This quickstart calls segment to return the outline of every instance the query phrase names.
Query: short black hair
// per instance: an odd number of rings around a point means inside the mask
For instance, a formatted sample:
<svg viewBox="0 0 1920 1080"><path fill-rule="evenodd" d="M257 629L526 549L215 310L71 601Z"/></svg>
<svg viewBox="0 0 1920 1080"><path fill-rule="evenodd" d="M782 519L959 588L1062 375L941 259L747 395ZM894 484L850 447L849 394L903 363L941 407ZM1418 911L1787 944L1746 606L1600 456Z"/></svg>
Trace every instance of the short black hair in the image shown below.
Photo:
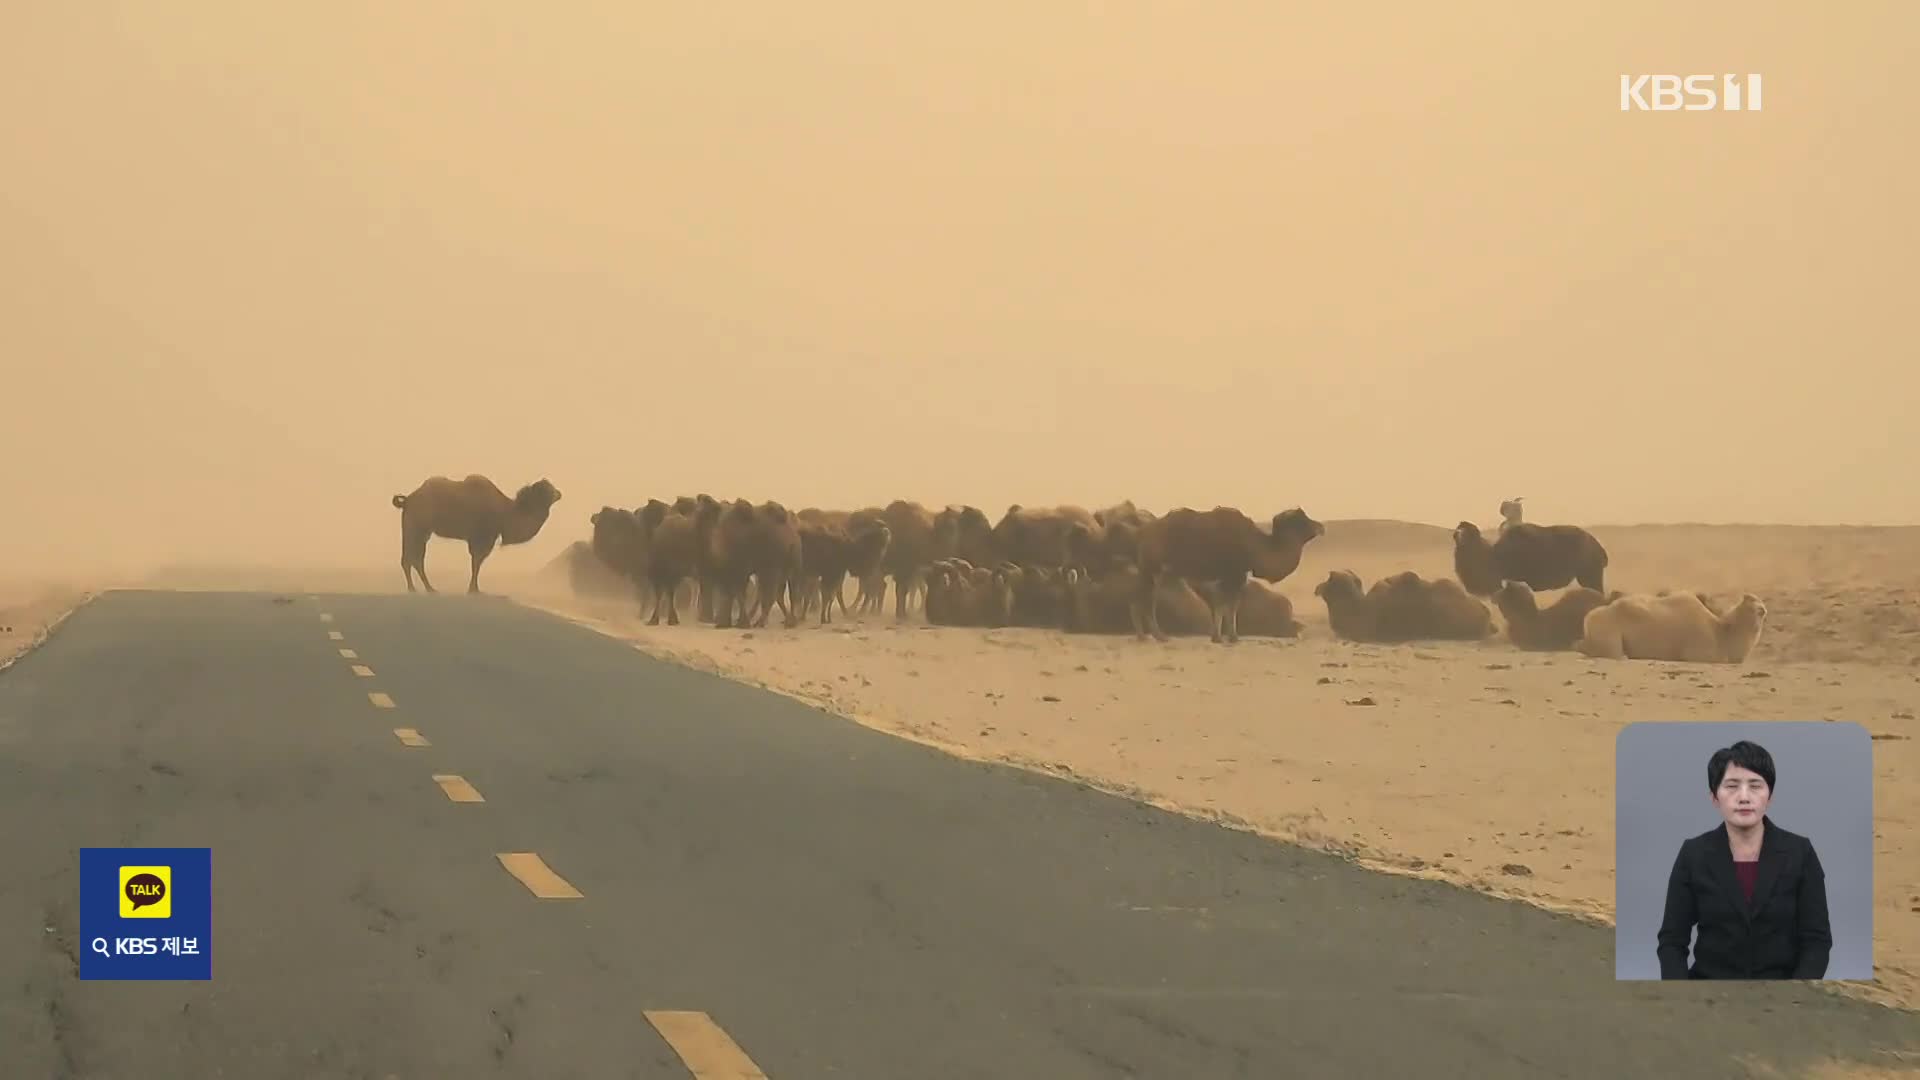
<svg viewBox="0 0 1920 1080"><path fill-rule="evenodd" d="M1728 747L1717 750L1711 757L1708 766L1709 792L1716 792L1725 775L1729 765L1738 765L1759 775L1765 780L1770 792L1775 788L1776 775L1773 759L1765 748L1751 741L1741 740Z"/></svg>

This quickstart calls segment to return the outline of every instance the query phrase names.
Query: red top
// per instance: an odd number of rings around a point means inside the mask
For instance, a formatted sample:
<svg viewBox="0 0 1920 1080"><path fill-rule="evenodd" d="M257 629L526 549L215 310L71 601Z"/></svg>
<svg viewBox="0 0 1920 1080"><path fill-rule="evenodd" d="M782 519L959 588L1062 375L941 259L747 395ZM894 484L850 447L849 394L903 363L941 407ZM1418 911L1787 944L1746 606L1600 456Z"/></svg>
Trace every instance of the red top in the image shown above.
<svg viewBox="0 0 1920 1080"><path fill-rule="evenodd" d="M1735 861L1733 865L1740 885L1747 901L1751 902L1757 879L1758 861Z"/></svg>

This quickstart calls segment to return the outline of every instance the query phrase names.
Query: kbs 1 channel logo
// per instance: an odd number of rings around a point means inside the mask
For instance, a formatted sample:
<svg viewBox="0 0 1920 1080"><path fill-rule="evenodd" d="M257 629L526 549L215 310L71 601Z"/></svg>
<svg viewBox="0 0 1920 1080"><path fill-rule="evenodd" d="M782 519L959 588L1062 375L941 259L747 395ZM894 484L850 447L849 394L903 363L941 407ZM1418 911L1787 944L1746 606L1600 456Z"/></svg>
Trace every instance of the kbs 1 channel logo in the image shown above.
<svg viewBox="0 0 1920 1080"><path fill-rule="evenodd" d="M1702 74L1623 74L1619 76L1619 111L1733 111L1760 112L1763 105L1763 79L1759 73L1730 74Z"/></svg>
<svg viewBox="0 0 1920 1080"><path fill-rule="evenodd" d="M83 980L211 980L211 861L209 848L84 848L80 850L80 934L79 977Z"/></svg>

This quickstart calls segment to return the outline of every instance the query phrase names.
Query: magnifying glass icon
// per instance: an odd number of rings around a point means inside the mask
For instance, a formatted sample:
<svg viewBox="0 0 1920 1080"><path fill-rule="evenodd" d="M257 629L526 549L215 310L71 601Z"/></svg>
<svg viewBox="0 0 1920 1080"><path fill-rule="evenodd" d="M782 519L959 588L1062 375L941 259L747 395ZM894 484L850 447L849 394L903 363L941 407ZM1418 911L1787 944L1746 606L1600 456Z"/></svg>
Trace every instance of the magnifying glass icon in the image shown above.
<svg viewBox="0 0 1920 1080"><path fill-rule="evenodd" d="M92 950L98 954L104 956L110 956L107 945L107 940L103 937L97 937L92 940L91 945Z"/></svg>

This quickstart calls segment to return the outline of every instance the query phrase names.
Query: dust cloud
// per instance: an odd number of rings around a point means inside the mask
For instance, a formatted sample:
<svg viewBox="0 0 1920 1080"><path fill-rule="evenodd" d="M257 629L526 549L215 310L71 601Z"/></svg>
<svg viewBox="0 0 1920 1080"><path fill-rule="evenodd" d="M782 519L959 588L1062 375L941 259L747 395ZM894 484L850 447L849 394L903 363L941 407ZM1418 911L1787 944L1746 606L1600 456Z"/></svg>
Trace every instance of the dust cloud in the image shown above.
<svg viewBox="0 0 1920 1080"><path fill-rule="evenodd" d="M191 5L34 4L13 12L0 70L0 361L6 368L0 561L6 575L133 573L184 562L357 568L399 587L397 513L388 500L431 474L486 473L508 491L544 475L566 493L544 533L488 565L528 571L585 534L592 510L694 491L840 508L904 497L1001 509L1011 502L1308 508L1317 519L1492 520L1499 499L1522 494L1535 521L1920 522L1910 323L1920 212L1911 196L1920 108L1894 77L1920 24L1912 5L1777 6L1614 3L1601 10L1482 3L1378 12L1235 5L980 5L942 11L867 1L744 9L603 4L332 4L310 9L208 0ZM1621 113L1617 76L1646 71L1763 73L1764 113ZM465 554L437 540L429 562L457 586Z"/></svg>

